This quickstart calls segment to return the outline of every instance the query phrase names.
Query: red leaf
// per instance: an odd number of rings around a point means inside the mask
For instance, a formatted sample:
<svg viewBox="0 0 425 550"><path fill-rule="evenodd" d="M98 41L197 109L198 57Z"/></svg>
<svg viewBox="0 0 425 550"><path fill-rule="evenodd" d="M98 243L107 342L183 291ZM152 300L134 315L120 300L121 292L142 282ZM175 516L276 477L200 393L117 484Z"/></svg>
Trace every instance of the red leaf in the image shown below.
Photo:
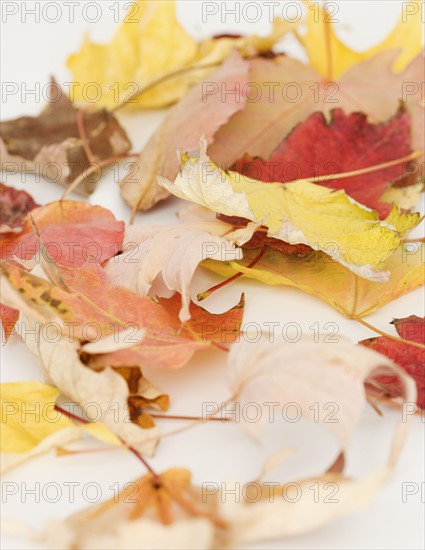
<svg viewBox="0 0 425 550"><path fill-rule="evenodd" d="M11 334L13 330L15 324L19 317L19 311L13 308L4 305L0 303L0 319L2 323L5 341L7 341Z"/></svg>
<svg viewBox="0 0 425 550"><path fill-rule="evenodd" d="M235 164L236 171L265 182L286 182L304 178L315 178L375 166L405 156L411 152L410 141L410 119L406 110L402 107L389 121L379 124L371 124L364 113L353 113L348 115L341 109L332 110L329 124L321 112L314 113L296 127L280 144L267 160L246 155ZM368 207L378 210L383 217L388 213L390 206L379 202L380 198L390 185L401 178L405 172L405 164L398 165L357 176L336 180L325 180L316 183L335 189L343 189L354 199Z"/></svg>
<svg viewBox="0 0 425 550"><path fill-rule="evenodd" d="M400 337L406 340L410 340L419 343L425 343L425 318L421 318L412 314L411 316L405 318L399 319L394 319L393 322Z"/></svg>
<svg viewBox="0 0 425 550"><path fill-rule="evenodd" d="M417 404L420 408L425 409L425 350L400 341L396 341L386 337L378 337L361 341L360 344L373 349L391 359L406 371L416 381L418 394L417 399ZM416 316L411 316L406 318L394 320L394 324L400 337L419 343L425 343L425 318L421 318ZM379 376L376 380L384 386L385 391L394 397L401 395L401 385L399 379L394 376Z"/></svg>
<svg viewBox="0 0 425 550"><path fill-rule="evenodd" d="M39 206L27 192L10 187L0 182L0 233L20 230L24 223L24 219L28 212Z"/></svg>
<svg viewBox="0 0 425 550"><path fill-rule="evenodd" d="M76 201L57 201L33 210L31 215L41 235L43 242L50 257L57 263L63 266L74 267L80 267L87 261L95 261L101 264L117 254L121 249L124 230L124 223L116 220L113 214L105 208ZM28 217L20 234L8 233L0 237L0 259L10 259L14 256L24 260L30 260L39 250L39 240Z"/></svg>

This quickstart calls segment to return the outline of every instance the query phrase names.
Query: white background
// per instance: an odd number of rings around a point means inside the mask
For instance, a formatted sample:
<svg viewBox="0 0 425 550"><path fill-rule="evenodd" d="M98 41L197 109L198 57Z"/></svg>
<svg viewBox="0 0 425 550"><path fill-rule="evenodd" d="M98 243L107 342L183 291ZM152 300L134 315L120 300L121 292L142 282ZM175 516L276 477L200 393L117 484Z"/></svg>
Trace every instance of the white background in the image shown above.
<svg viewBox="0 0 425 550"><path fill-rule="evenodd" d="M254 442L235 425L203 425L174 438L164 438L152 463L158 471L173 466L184 466L192 471L195 484L236 478L244 483L256 477L265 458L279 449L294 446L299 451L275 472L273 480L289 480L320 472L330 464L337 450L335 442L315 424L302 422L295 425L279 422L265 430L260 444ZM27 89L45 85L53 73L61 83L72 80L64 65L67 55L78 48L85 31L99 41L108 40L115 28L113 2L97 2L101 9L101 20L94 25L83 19L83 7L90 2L75 2L75 21L71 24L66 9L58 22L50 24L42 15L43 2L39 2L40 22L24 11L36 7L34 2L12 2L2 1L2 26L1 77L4 82L18 82L19 93L1 99L2 119L38 113L44 100L24 93L26 84ZM269 549L418 549L423 547L424 535L421 500L419 493L402 503L402 482L422 483L424 479L424 426L418 419L413 426L400 461L392 478L369 507L350 517L340 519L315 532L285 540L259 543L255 548ZM5 477L4 482L17 482L23 491L8 499L3 493L2 510L3 517L19 519L38 530L49 520L63 517L88 505L82 497L85 483L94 482L101 486L103 499L113 497L112 486L134 480L144 473L142 465L130 454L123 451L110 451L58 458L52 453L38 458L14 470ZM246 293L245 323L255 322L265 330L264 322L298 323L305 334L311 334L309 327L318 322L321 326L330 321L339 324L339 334L355 341L375 335L363 327L342 317L329 306L296 290L283 287L270 288L253 282L240 281L228 286L204 304L214 311L223 311L237 302L242 291ZM170 413L200 415L202 401L220 401L227 396L225 359L221 351L199 353L187 367L179 371L161 372L154 369L145 372L149 379L171 394L172 406ZM339 1L338 32L352 47L364 49L375 44L385 36L399 16L402 2L396 1ZM354 475L367 473L385 461L397 413L389 412L381 419L369 408L365 412L355 437L348 462L348 473ZM197 39L214 33L235 32L264 33L270 26L266 9L260 21L254 24L243 20L237 25L233 16L226 16L226 12L235 2L219 2L219 14L202 23L202 2L179 1L178 18ZM29 352L17 337L12 337L6 347L2 348L2 382L42 379ZM423 292L418 290L382 308L369 317L369 322L388 331L394 330L388 323L393 318L424 314ZM128 222L130 211L121 198L111 172L107 171L89 202L110 208L118 218ZM137 151L161 119L162 112L119 115ZM7 178L6 183L28 190L40 204L59 199L64 189L46 181L36 183L32 177L19 175ZM170 200L149 213L137 215L137 223L173 223L179 204L178 200ZM22 494L26 486L30 490L37 481L42 485L56 481L64 492L58 503L51 503L42 498L36 505L34 496ZM4 537L3 549L16 549L37 547L24 539ZM201 273L195 282L194 295L217 280L212 274ZM286 38L282 47L296 55L300 52L292 38ZM79 482L72 503L63 482ZM74 447L92 449L98 445L92 439ZM6 16L11 4L18 5L18 14ZM169 424L163 426L165 432L180 424ZM55 17L52 9L48 17Z"/></svg>

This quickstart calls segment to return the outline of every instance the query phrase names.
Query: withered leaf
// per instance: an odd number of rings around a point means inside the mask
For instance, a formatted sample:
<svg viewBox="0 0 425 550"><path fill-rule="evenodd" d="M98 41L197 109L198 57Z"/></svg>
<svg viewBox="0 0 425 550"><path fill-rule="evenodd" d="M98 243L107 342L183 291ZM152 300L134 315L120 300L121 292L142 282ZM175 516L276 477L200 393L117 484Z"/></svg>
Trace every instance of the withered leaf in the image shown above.
<svg viewBox="0 0 425 550"><path fill-rule="evenodd" d="M1 138L0 143L1 169L7 173L13 173L29 171L67 187L80 175L93 165L109 158L124 154L132 147L125 131L114 116L105 109L95 110L78 110L56 82L53 79L49 89L50 101L38 117L25 116L14 120L0 122ZM76 191L86 196L93 192L96 184L92 176L86 179L77 187ZM79 115L85 131L88 147L92 154L92 158L88 158L78 121Z"/></svg>

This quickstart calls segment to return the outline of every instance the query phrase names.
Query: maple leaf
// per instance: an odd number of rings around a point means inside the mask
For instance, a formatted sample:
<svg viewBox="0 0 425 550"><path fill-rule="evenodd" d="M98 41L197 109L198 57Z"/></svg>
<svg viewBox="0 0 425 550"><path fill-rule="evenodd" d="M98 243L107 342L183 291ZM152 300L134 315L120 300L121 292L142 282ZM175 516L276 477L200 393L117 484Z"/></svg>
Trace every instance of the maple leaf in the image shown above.
<svg viewBox="0 0 425 550"><path fill-rule="evenodd" d="M32 210L38 206L39 206L27 192L22 190L17 190L0 182L0 233L5 233L13 231L18 232L21 230L25 216Z"/></svg>
<svg viewBox="0 0 425 550"><path fill-rule="evenodd" d="M1 441L0 445L1 459L1 469L3 473L31 458L45 452L55 447L59 447L82 437L85 432L98 439L109 444L120 445L119 440L107 429L100 423L77 425L66 416L55 410L55 404L60 391L56 388L34 381L29 382L17 382L1 384ZM39 410L40 414L29 415L24 412L30 410Z"/></svg>
<svg viewBox="0 0 425 550"><path fill-rule="evenodd" d="M67 518L49 523L43 533L36 538L50 547L81 550L88 548L133 548L136 539L140 548L184 548L190 550L210 550L220 548L238 548L243 544L296 535L311 531L339 517L354 513L368 504L387 480L390 472L388 468L382 468L358 480L331 473L316 477L279 484L253 482L246 484L246 497L239 499L226 497L226 486L235 488L235 481L223 482L223 492L190 485L190 472L181 468L172 468L159 475L148 474L132 482L113 499L78 512ZM326 494L330 487L338 487L338 498L333 500L333 504L314 501L311 489L313 482L317 490ZM301 497L295 502L283 497L295 484Z"/></svg>
<svg viewBox="0 0 425 550"><path fill-rule="evenodd" d="M423 26L421 19L421 0L413 0L410 7L414 9L407 17L404 11L394 28L382 42L362 52L354 51L341 41L335 33L332 23L333 18L332 7L326 8L309 0L305 2L307 9L307 32L303 37L296 31L296 37L305 49L311 66L324 77L330 80L337 78L347 71L350 67L370 58L385 50L397 49L397 56L392 67L395 72L401 72L416 56L422 52Z"/></svg>
<svg viewBox="0 0 425 550"><path fill-rule="evenodd" d="M396 158L404 157L410 153L410 120L406 109L402 108L388 122L377 124L369 123L366 115L359 113L345 114L342 109L332 110L329 123L322 113L314 113L296 127L279 145L267 160L246 155L235 164L234 170L244 175L266 182L286 182L298 179L310 179L333 189L342 189L357 201L366 206L380 212L381 216L387 215L391 209L390 205L381 203L381 198L387 188L405 174L407 166L403 163L376 171L347 178L327 180L324 176L337 174L383 164Z"/></svg>
<svg viewBox="0 0 425 550"><path fill-rule="evenodd" d="M182 324L190 318L190 285L199 263L207 258L216 259L242 259L242 251L238 246L248 242L257 227L254 223L236 230L226 222L205 219L168 226L129 226L126 230L123 243L124 252L108 261L104 268L111 282L129 289L133 292L145 296L149 294L155 296L157 291L152 286L159 275L167 288L180 294L182 299L182 305L179 315Z"/></svg>
<svg viewBox="0 0 425 550"><path fill-rule="evenodd" d="M87 261L94 259L101 264L118 253L121 249L124 230L124 223L116 220L113 214L108 210L102 207L76 201L56 201L31 211L31 219L28 215L19 234L11 233L0 235L0 257L4 260L31 260L40 250L40 235L50 259L60 265L79 267ZM34 226L41 234L37 236Z"/></svg>
<svg viewBox="0 0 425 550"><path fill-rule="evenodd" d="M367 113L369 122L376 123L387 121L397 110L400 100L404 100L411 119L412 149L424 151L424 109L420 91L425 69L422 55L418 55L402 72L395 73L391 68L398 55L397 51L391 50L380 53L360 63L354 65L335 81L325 80L315 69L287 56L277 57L271 60L262 58L251 60L251 81L256 84L248 94L244 110L236 114L217 132L214 142L209 148L209 156L221 166L229 168L246 154L255 157L268 158L285 137L299 124L314 112L322 112L327 119L334 108L343 109L345 113L360 112ZM417 179L420 175L418 169L414 175ZM411 86L407 91L407 83Z"/></svg>
<svg viewBox="0 0 425 550"><path fill-rule="evenodd" d="M21 117L15 120L0 122L1 139L0 144L1 168L4 172L23 172L28 171L66 186L70 185L78 176L83 175L91 168L110 158L119 157L132 147L126 133L115 117L105 110L78 110L64 93L56 82L53 80L49 88L50 101L38 117ZM93 192L95 185L93 178L85 178L75 190L86 196ZM84 129L82 134L80 123Z"/></svg>
<svg viewBox="0 0 425 550"><path fill-rule="evenodd" d="M372 338L361 341L360 344L376 351L389 358L401 367L415 380L417 387L417 404L420 408L425 409L425 349L414 346L401 340L397 341L384 336ZM414 315L400 319L394 319L393 323L399 335L403 340L407 340L422 344L425 344L425 319ZM382 392L387 393L392 397L399 397L402 392L402 385L399 376L382 376L375 378L379 384L379 388Z"/></svg>
<svg viewBox="0 0 425 550"><path fill-rule="evenodd" d="M95 418L101 412L101 421L127 443L143 453L153 454L160 433L144 410L146 406L163 409L168 408L168 397L153 388L142 376L141 366L176 368L183 366L197 350L207 348L214 342L234 341L238 336L243 314L243 302L225 314L213 315L192 304L190 321L181 326L178 316L181 306L181 296L155 301L111 284L103 270L95 264L86 264L81 268L60 268L64 289L14 266L3 262L0 266L2 274L2 301L20 311L23 324L20 328L24 341L36 357L49 380L67 396L84 408L93 401L93 388L96 388L96 402L99 408L94 413ZM46 326L55 326L57 338L49 338ZM129 409L131 422L127 421Z"/></svg>
<svg viewBox="0 0 425 550"><path fill-rule="evenodd" d="M216 315L210 314L198 306L191 305L191 319L182 325L178 317L181 306L181 297L176 294L172 298L155 301L149 298L136 295L124 288L116 286L109 282L106 273L94 263L84 265L81 269L62 268L61 272L67 291L14 266L5 264L0 266L4 285L3 300L5 304L15 307L28 316L46 322L59 318L72 332L73 338L83 342L115 335L117 340L111 344L118 350L100 354L104 346L84 348L90 357L87 361L90 366L102 367L109 366L153 366L165 368L178 368L184 365L198 349L206 349L213 342L232 342L237 338L243 314L243 301L230 311ZM133 329L133 337L119 339L121 331ZM143 339L139 342L139 331L144 331Z"/></svg>
<svg viewBox="0 0 425 550"><path fill-rule="evenodd" d="M0 234L0 259L22 263L24 267L32 268L38 261L50 276L55 268L56 264L77 267L94 258L101 263L112 257L121 249L125 223L117 221L110 211L99 206L94 206L80 202L68 201L59 201L31 210L31 217L26 216L20 233L12 233ZM0 304L0 315L6 340L8 339L19 316L19 312L15 309Z"/></svg>
<svg viewBox="0 0 425 550"><path fill-rule="evenodd" d="M124 489L114 498L95 506L90 507L63 520L50 523L43 534L43 541L53 546L60 544L61 548L132 548L136 539L140 548L165 548L206 549L214 547L216 531L221 532L226 526L216 513L218 498L212 497L205 501L202 488L192 485L190 472L182 468L171 468L158 475L149 473L129 484L132 489Z"/></svg>
<svg viewBox="0 0 425 550"><path fill-rule="evenodd" d="M208 75L208 68L223 61L235 50L247 55L270 50L276 41L294 25L276 18L271 35L263 37L254 36L240 37L220 37L204 40L198 43L190 36L178 22L175 12L175 4L173 0L138 0L128 7L128 13L109 44L95 44L86 36L79 52L70 56L67 63L74 76L74 80L82 85L76 89L75 99L85 100L83 93L84 84L95 81L102 87L102 93L98 104L108 107L112 107L147 87L156 79L183 72L175 77L133 99L130 104L140 108L155 108L167 106L186 94L189 87Z"/></svg>
<svg viewBox="0 0 425 550"><path fill-rule="evenodd" d="M60 543L64 548L131 548L136 540L142 540L144 548L163 548L174 547L204 549L238 547L244 543L308 532L336 518L357 510L369 502L389 476L400 451L407 429L406 423L400 422L397 429L391 454L387 465L358 480L348 478L331 468L324 474L284 484L273 483L273 494L269 484L258 480L245 486L244 498L226 498L227 483L223 483L224 490L192 486L190 472L175 467L159 475L144 461L149 473L133 482L113 499L73 515L64 520L49 524L42 536L43 541L55 547ZM318 364L317 343L306 343L290 346L262 341L254 343L242 342L234 346L229 355L230 383L233 393L232 400L258 400L259 393L268 402L271 397L281 402L286 391L292 391L304 405L311 398L312 402L337 398L342 407L341 412L347 434L340 425L331 424L343 443L347 443L365 400L363 382L376 368L383 369L381 356L373 351L342 344L329 347L323 344L323 356ZM313 482L322 490L334 482L339 490L333 507L322 501L318 503L307 489ZM399 372L405 381L405 396L408 401L415 393L414 382L388 359L385 367ZM294 484L302 490L296 502L274 496L285 494L287 487ZM281 522L282 517L291 519Z"/></svg>
<svg viewBox="0 0 425 550"><path fill-rule="evenodd" d="M282 345L281 341L264 339L255 346L249 341L242 341L232 346L228 359L229 367L229 384L233 402L238 402L242 408L248 403L287 403L289 398L297 404L304 418L313 418L317 422L312 412L313 403L318 402L320 408L328 403L334 403L338 411L338 422L324 422L325 426L335 435L343 452L347 450L354 431L366 402L364 383L376 371L389 373L403 376L403 395L415 395L414 382L408 379L405 373L390 360L383 361L379 353L365 354L357 354L357 350L364 349L346 342L340 342L331 346L326 344L314 342L312 338L305 338L296 346ZM257 437L263 424L241 420L241 426Z"/></svg>
<svg viewBox="0 0 425 550"><path fill-rule="evenodd" d="M132 165L132 169L120 184L122 196L133 209L147 210L159 201L168 197L170 193L157 185L157 172L168 178L174 178L179 170L179 163L175 152L177 135L179 145L186 150L191 150L198 145L200 135L204 135L208 143L212 142L217 131L233 115L244 108L246 102L236 95L232 95L223 102L220 94L213 94L213 97L206 101L207 96L205 83L201 83L192 88L169 112L165 119L144 147L140 155ZM236 86L243 86L249 83L249 63L242 59L240 55L235 52L215 71L208 77L209 86L215 89L232 89Z"/></svg>
<svg viewBox="0 0 425 550"><path fill-rule="evenodd" d="M253 267L249 268L250 259L246 258L239 262L220 262L208 260L201 265L227 278L239 273L269 285L283 285L297 288L326 302L345 316L351 318L361 318L401 296L423 285L423 256L425 249L423 245L414 248L410 245L403 245L386 262L382 269L391 273L387 283L376 283L357 276L343 266L322 253L312 253L304 257L288 256L272 251L265 254Z"/></svg>
<svg viewBox="0 0 425 550"><path fill-rule="evenodd" d="M293 244L303 244L332 255L332 258L362 277L381 282L388 280L388 273L380 271L384 263L399 246L402 235L420 222L419 214L401 215L395 205L384 223L380 222L377 213L366 208L352 200L342 190L334 191L306 180L290 182L284 185L276 183L267 185L234 172L224 172L212 163L205 153L206 144L202 141L198 157L181 156L182 169L173 183L159 176L159 184L178 197L196 203L222 215L242 217L268 227L268 236Z"/></svg>

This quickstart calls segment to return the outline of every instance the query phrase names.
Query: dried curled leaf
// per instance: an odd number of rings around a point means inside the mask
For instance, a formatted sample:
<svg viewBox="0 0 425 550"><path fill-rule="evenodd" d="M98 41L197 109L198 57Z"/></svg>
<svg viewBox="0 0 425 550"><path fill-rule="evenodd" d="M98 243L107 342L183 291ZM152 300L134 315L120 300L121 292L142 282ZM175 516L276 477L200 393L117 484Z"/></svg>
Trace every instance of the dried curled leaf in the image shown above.
<svg viewBox="0 0 425 550"><path fill-rule="evenodd" d="M348 478L330 468L326 474L285 484L256 482L247 483L237 499L234 493L235 483L223 483L221 491L216 484L204 483L202 487L192 487L190 473L186 470L174 468L159 475L152 471L128 486L116 498L73 515L67 519L49 525L41 538L54 547L61 541L61 547L79 550L115 548L134 549L134 539L140 548L189 548L204 549L238 547L244 543L308 532L336 518L355 511L368 504L388 477L400 451L407 428L406 423L400 421L388 465L358 480ZM343 425L337 430L342 443L346 444L365 402L363 382L382 362L382 357L377 353L345 344L329 346L322 344L320 350L327 348L321 361L317 363L317 343L290 345L264 342L257 343L244 342L234 346L229 357L229 366L233 380L230 387L236 392L232 399L252 399L269 401L276 398L281 402L286 391L292 391L304 404L310 400L336 398L343 411ZM415 397L414 382L387 359L386 366L401 374L405 386L404 397L408 401ZM331 500L316 499L311 490L313 482L321 492L332 486L338 498ZM297 492L295 499L288 490L294 487ZM228 487L234 488L230 498L227 492ZM361 350L358 355L353 354L354 349Z"/></svg>
<svg viewBox="0 0 425 550"><path fill-rule="evenodd" d="M38 117L21 117L15 120L0 122L0 130L1 134L0 145L1 169L7 173L30 172L67 187L78 177L95 164L115 156L121 155L130 150L131 144L125 130L121 127L116 118L105 110L78 110L60 88L53 80L50 87L50 101ZM96 183L93 177L87 178L76 188L76 192L86 196L92 193ZM80 111L87 140L87 144L92 154L92 158L88 157L77 119Z"/></svg>
<svg viewBox="0 0 425 550"><path fill-rule="evenodd" d="M268 236L293 244L304 244L331 255L334 260L347 267L357 275L378 282L388 281L389 273L380 271L384 263L394 252L400 244L402 236L420 222L419 214L401 214L395 205L384 222L380 222L377 213L366 208L352 200L341 190L335 191L306 180L293 181L285 184L272 183L266 184L234 172L223 172L206 156L206 142L202 142L198 157L192 158L182 155L182 168L174 183L159 176L159 183L176 196L200 205L220 214L245 218L268 228Z"/></svg>
<svg viewBox="0 0 425 550"><path fill-rule="evenodd" d="M254 347L250 341L242 341L232 346L228 359L229 367L229 384L232 395L232 401L239 402L243 408L247 403L257 403L261 407L266 408L266 404L275 403L283 405L291 400L298 404L304 418L313 418L312 405L317 402L321 411L329 403L336 404L336 422L324 421L324 425L335 435L343 452L347 450L354 431L366 402L364 384L374 371L398 375L402 374L402 395L415 396L414 382L398 367L391 360L385 359L378 353L363 353L363 348L344 342L331 344L314 342L313 339L305 338L295 345L288 345L276 340L260 340ZM261 422L253 423L242 419L241 426L254 435L258 434L261 428Z"/></svg>
<svg viewBox="0 0 425 550"><path fill-rule="evenodd" d="M132 446L140 452L149 456L153 454L159 439L160 433L158 428L152 423L145 424L143 417L139 420L144 411L130 419L129 401L130 393L127 381L119 374L109 367L97 372L83 364L79 357L79 344L78 340L63 336L54 340L45 337L47 330L45 326L27 316L22 315L22 324L19 328L26 344L36 358L39 366L48 380L53 384L68 398L79 405L86 413L89 421L102 423L127 444Z"/></svg>

